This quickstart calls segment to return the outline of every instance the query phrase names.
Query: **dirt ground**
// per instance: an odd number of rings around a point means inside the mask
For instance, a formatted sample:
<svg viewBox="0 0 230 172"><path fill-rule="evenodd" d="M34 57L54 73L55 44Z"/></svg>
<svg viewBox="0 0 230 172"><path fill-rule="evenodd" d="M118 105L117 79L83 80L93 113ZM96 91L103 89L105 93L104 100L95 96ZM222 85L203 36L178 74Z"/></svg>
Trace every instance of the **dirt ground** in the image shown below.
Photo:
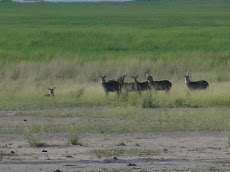
<svg viewBox="0 0 230 172"><path fill-rule="evenodd" d="M83 171L230 171L230 150L228 146L228 135L224 132L162 132L160 133L149 133L127 134L85 134L81 135L81 142L85 145L81 146L70 146L66 145L67 134L63 134L59 133L55 134L50 133L43 136L44 141L50 145L48 147L38 148L31 148L27 146L26 140L23 135L15 134L0 134L0 148L1 153L0 168L0 172L30 172L43 171L47 172L60 171L66 172ZM120 148L125 150L134 149L143 149L156 151L156 155L144 155L140 156L136 155L122 155L117 157L111 156L99 156L90 152L91 151L97 149L104 150L109 148Z"/></svg>
<svg viewBox="0 0 230 172"><path fill-rule="evenodd" d="M80 135L80 142L84 145L73 146L67 145L68 133L43 133L40 139L48 146L37 148L32 148L28 146L28 142L23 134L0 134L0 172L35 172L39 171L50 172L63 172L90 171L94 172L105 171L192 171L230 171L230 153L228 133L221 131L209 131L203 132L192 131L188 132L173 132L137 133L133 134L129 133L123 134L95 134L89 133ZM39 110L26 110L24 111L0 111L0 125L6 125L41 124L68 124L75 120L78 120L78 116L67 117L69 116L61 117L38 116L35 114L43 114L47 111ZM74 113L75 114L83 112L102 112L106 109L104 107L100 108L78 108L54 109L52 112ZM116 150L124 152L120 154L116 154ZM105 152L99 153L92 152L101 150Z"/></svg>

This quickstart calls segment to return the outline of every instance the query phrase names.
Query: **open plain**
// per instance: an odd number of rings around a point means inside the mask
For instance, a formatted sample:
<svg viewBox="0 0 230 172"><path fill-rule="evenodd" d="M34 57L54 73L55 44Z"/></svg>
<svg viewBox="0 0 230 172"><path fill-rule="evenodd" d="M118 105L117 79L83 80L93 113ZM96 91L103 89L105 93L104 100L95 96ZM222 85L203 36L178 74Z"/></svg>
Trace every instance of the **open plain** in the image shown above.
<svg viewBox="0 0 230 172"><path fill-rule="evenodd" d="M109 2L50 3L46 2L30 3L0 2L0 172L29 172L34 171L55 172L98 171L230 171L230 38L230 12L230 2L225 0L212 0L208 1L198 0L191 1L183 0L170 1L166 0L142 1L137 0L128 2ZM153 89L139 93L136 91L128 92L123 88L119 98L116 93L109 92L107 97L104 91L99 76L106 75L105 82L116 79L122 75L127 75L124 82L129 83L133 82L131 76L136 76L137 83L146 81L146 74L152 74L152 87L155 81L166 80L170 85L170 91L157 91ZM206 80L204 90L189 90L184 75L188 76L191 81Z"/></svg>
<svg viewBox="0 0 230 172"><path fill-rule="evenodd" d="M12 112L1 111L1 125L10 126L19 125L24 127L34 125L40 125L39 131L36 137L37 141L45 143L45 145L34 148L28 145L28 136L24 133L20 133L20 127L11 133L1 134L0 171L57 171L55 170L75 172L76 171L230 171L230 163L229 133L226 131L201 131L197 130L191 131L169 131L148 132L144 130L139 132L133 131L125 132L130 129L123 126L123 131L117 132L118 131L110 132L104 131L105 124L123 123L125 119L119 118L115 119L94 117L84 117L79 114L83 113L88 114L105 113L106 108L101 107L97 108L69 108L46 110L42 110L10 111ZM76 145L70 145L68 141L71 133L66 132L67 128L63 125L68 125L71 129L72 121L83 121L86 120L91 124L96 125L100 123L104 124L98 129L91 128L92 131L77 135L80 142ZM138 121L133 120L133 125L143 127L150 122ZM57 131L46 132L47 125L53 126ZM47 114L57 113L57 111L63 112L62 116L42 115ZM162 109L154 110L149 110L153 115L159 111L166 111L170 109ZM151 121L151 125L155 125L156 122ZM2 133L5 128L1 128ZM7 132L7 127L4 131ZM229 109L222 109L223 111Z"/></svg>

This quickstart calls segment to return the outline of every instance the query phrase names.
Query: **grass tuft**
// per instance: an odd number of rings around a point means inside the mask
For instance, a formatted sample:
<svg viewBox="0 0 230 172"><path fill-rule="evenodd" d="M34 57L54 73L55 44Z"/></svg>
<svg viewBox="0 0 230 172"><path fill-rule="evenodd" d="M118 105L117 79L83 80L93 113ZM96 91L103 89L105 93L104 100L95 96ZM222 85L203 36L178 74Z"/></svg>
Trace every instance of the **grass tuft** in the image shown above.
<svg viewBox="0 0 230 172"><path fill-rule="evenodd" d="M173 103L173 107L177 108L178 107L190 107L191 106L189 102L189 100L182 98L176 98Z"/></svg>
<svg viewBox="0 0 230 172"><path fill-rule="evenodd" d="M41 133L43 133L41 130L40 133L34 133L32 128L26 127L24 133L25 137L26 136L29 146L33 148L46 147L47 145L46 143L42 142L41 143L41 139L40 137Z"/></svg>
<svg viewBox="0 0 230 172"><path fill-rule="evenodd" d="M151 93L150 90L144 97L142 100L142 107L145 108L155 108L159 106L157 104L156 106L156 101L157 97L154 97L154 100Z"/></svg>
<svg viewBox="0 0 230 172"><path fill-rule="evenodd" d="M69 134L68 143L70 145L77 145L82 146L84 145L80 142L80 138L79 134L80 134L79 130L80 130L78 125L76 123L72 123L70 126L69 130Z"/></svg>

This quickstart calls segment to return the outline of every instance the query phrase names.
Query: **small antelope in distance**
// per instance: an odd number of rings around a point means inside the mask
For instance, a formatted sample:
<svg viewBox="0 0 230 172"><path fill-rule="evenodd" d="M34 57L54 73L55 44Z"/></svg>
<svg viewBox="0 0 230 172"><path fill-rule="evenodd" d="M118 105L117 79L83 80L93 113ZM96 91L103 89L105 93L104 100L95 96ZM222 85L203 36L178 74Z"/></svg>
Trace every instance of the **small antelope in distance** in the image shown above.
<svg viewBox="0 0 230 172"><path fill-rule="evenodd" d="M133 78L134 85L134 89L137 91L146 91L150 89L150 88L147 81L143 82L138 82L137 80L138 76L131 76L131 78Z"/></svg>
<svg viewBox="0 0 230 172"><path fill-rule="evenodd" d="M55 87L52 88L51 86L50 88L47 89L51 92L47 94L44 95L47 96L54 96L54 93Z"/></svg>
<svg viewBox="0 0 230 172"><path fill-rule="evenodd" d="M101 80L102 87L103 87L106 94L107 96L109 92L117 92L118 97L118 99L121 91L121 85L118 81L112 80L111 80L107 82L105 80L106 76L100 76Z"/></svg>
<svg viewBox="0 0 230 172"><path fill-rule="evenodd" d="M185 83L190 90L196 90L207 89L209 87L209 83L207 81L203 80L198 81L194 82L191 82L189 78L191 77L191 74L187 74L189 75L184 75L185 79Z"/></svg>
<svg viewBox="0 0 230 172"><path fill-rule="evenodd" d="M172 83L170 81L166 80L157 81L153 81L152 75L150 74L146 74L147 80L149 85L151 89L160 90L165 90L166 92L170 91L171 87L172 87Z"/></svg>

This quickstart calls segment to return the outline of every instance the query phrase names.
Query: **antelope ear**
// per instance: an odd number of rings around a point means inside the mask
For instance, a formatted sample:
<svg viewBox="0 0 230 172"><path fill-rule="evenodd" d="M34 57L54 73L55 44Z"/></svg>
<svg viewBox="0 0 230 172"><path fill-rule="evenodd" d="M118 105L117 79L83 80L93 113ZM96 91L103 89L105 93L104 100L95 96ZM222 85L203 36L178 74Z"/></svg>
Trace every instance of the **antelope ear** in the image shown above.
<svg viewBox="0 0 230 172"><path fill-rule="evenodd" d="M138 75L135 77L138 78L140 76Z"/></svg>
<svg viewBox="0 0 230 172"><path fill-rule="evenodd" d="M188 74L189 77L191 77L191 74Z"/></svg>
<svg viewBox="0 0 230 172"><path fill-rule="evenodd" d="M123 77L126 77L126 75L123 75Z"/></svg>
<svg viewBox="0 0 230 172"><path fill-rule="evenodd" d="M150 74L146 74L146 77L150 76L148 75Z"/></svg>
<svg viewBox="0 0 230 172"><path fill-rule="evenodd" d="M53 90L55 90L55 87L53 87Z"/></svg>
<svg viewBox="0 0 230 172"><path fill-rule="evenodd" d="M48 90L51 90L49 89L51 88L47 87Z"/></svg>

